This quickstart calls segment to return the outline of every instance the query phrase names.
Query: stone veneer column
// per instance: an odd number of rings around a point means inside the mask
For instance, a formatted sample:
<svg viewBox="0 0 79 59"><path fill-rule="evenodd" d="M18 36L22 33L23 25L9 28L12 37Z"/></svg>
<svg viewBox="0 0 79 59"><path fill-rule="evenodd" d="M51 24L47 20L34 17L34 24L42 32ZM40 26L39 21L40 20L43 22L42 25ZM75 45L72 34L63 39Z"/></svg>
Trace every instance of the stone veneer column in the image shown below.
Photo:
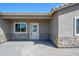
<svg viewBox="0 0 79 59"><path fill-rule="evenodd" d="M79 47L79 37L58 37L58 45L56 46L61 47Z"/></svg>

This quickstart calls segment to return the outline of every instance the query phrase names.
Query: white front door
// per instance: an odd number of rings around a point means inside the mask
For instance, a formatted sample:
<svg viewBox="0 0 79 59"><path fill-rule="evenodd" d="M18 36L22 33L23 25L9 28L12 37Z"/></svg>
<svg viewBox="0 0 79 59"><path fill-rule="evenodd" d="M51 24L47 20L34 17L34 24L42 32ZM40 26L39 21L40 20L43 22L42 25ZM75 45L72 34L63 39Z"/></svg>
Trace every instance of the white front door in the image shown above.
<svg viewBox="0 0 79 59"><path fill-rule="evenodd" d="M33 40L39 39L39 23L31 23L30 26L30 39Z"/></svg>

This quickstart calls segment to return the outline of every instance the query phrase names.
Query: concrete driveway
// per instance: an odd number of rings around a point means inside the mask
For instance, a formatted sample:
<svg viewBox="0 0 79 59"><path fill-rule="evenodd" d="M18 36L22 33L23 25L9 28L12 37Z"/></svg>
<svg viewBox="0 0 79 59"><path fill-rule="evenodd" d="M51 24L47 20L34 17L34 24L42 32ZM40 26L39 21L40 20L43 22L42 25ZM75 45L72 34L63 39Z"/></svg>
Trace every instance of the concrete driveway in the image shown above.
<svg viewBox="0 0 79 59"><path fill-rule="evenodd" d="M60 56L69 55L70 56L75 55L79 55L79 48L55 48L53 44L49 41L10 41L0 44L0 56Z"/></svg>

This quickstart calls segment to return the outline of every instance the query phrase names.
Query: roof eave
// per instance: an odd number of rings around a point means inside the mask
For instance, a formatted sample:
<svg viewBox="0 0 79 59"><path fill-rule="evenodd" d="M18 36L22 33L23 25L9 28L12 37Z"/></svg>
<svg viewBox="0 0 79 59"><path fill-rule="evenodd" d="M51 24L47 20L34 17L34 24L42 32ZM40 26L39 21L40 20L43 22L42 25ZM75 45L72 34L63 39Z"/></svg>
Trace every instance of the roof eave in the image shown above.
<svg viewBox="0 0 79 59"><path fill-rule="evenodd" d="M79 3L73 3L66 5L58 7L59 8L52 9L52 11L50 13L51 15L60 10L64 8L69 7L73 5L77 4Z"/></svg>

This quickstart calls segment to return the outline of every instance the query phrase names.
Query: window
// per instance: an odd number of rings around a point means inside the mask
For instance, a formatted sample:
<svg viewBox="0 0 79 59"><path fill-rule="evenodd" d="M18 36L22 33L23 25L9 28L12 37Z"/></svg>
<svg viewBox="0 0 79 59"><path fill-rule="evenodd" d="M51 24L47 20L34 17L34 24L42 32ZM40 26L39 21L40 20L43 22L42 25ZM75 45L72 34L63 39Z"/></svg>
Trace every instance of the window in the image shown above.
<svg viewBox="0 0 79 59"><path fill-rule="evenodd" d="M17 33L26 33L27 31L26 32L27 27L27 23L23 22L17 22L19 23L14 23L14 32Z"/></svg>
<svg viewBox="0 0 79 59"><path fill-rule="evenodd" d="M37 30L37 26L35 25L34 24L32 28L33 32L36 32Z"/></svg>
<svg viewBox="0 0 79 59"><path fill-rule="evenodd" d="M79 17L75 17L75 36L79 36Z"/></svg>

